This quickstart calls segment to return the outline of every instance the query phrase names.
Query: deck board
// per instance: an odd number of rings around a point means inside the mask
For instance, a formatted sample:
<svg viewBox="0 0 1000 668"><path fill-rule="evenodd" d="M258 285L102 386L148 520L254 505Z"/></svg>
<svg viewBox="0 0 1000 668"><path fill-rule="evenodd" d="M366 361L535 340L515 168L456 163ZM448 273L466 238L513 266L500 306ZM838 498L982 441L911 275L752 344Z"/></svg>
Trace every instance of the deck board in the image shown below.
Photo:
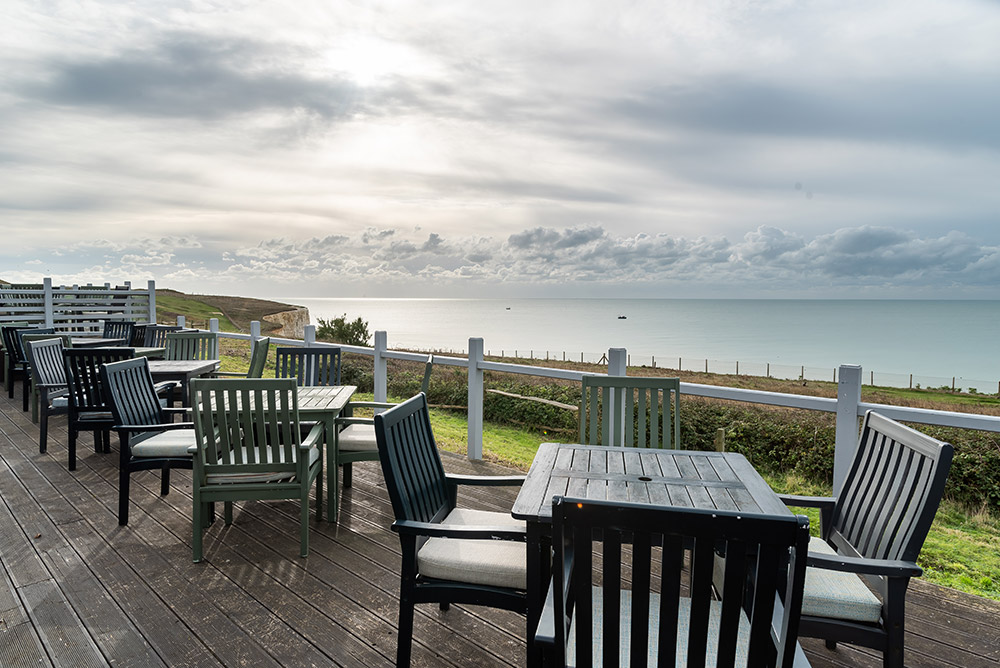
<svg viewBox="0 0 1000 668"><path fill-rule="evenodd" d="M37 453L37 430L18 402L0 396L0 666L392 666L395 657L399 540L388 528L393 516L377 463L355 463L353 488L342 491L340 524L312 521L309 559L298 558L298 511L297 502L239 503L232 527L218 522L205 533L205 563L191 563L191 472L172 470L170 495L160 497L158 472L133 474L129 527L117 526L117 441L112 439L112 454L95 453L88 433L80 440L78 471L67 471L65 418L51 420L48 453ZM1000 604L916 581L908 594L907 665L975 668L1000 665ZM471 606L453 606L447 613L427 604L416 608L413 666L520 666L524 655L524 621L522 615ZM819 668L867 668L882 665L879 655L867 649L843 646L831 653L817 640L802 641L813 665ZM461 492L460 504L502 511L509 509L515 490L491 488ZM463 473L509 473L500 467L445 454L446 469Z"/></svg>

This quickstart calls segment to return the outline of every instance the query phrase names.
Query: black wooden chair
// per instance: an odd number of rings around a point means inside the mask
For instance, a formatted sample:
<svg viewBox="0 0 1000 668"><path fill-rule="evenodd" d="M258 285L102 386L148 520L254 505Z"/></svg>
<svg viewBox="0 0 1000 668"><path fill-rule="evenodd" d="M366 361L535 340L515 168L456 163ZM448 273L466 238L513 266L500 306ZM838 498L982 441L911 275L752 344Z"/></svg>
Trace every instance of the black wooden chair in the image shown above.
<svg viewBox="0 0 1000 668"><path fill-rule="evenodd" d="M48 421L51 415L66 414L69 409L68 388L63 360L64 345L61 338L26 341L32 377L32 382L38 394L39 440L39 452L44 454L47 450Z"/></svg>
<svg viewBox="0 0 1000 668"><path fill-rule="evenodd" d="M160 469L161 473L161 495L169 494L170 468L192 469L192 457L189 450L196 442L193 422L173 422L173 416L186 414L187 408L166 408L162 406L145 357L103 364L100 371L103 385L114 420L113 428L120 437L119 489L119 526L128 524L129 508L130 476L133 471Z"/></svg>
<svg viewBox="0 0 1000 668"><path fill-rule="evenodd" d="M15 376L20 376L22 380L22 409L26 412L29 408L30 382L30 366L24 346L23 338L24 334L55 335L55 328L27 327L2 327L2 333L7 359L7 381L8 397L13 398L14 394L13 383Z"/></svg>
<svg viewBox="0 0 1000 668"><path fill-rule="evenodd" d="M554 666L690 666L805 667L809 665L796 639L809 537L808 520L805 516L754 516L732 511L693 509L556 497L553 502L553 577L535 640L550 648ZM728 553L723 587L716 593L713 587L713 563L716 548ZM596 550L602 559L592 558Z"/></svg>
<svg viewBox="0 0 1000 668"><path fill-rule="evenodd" d="M680 382L678 378L611 376L595 375L583 377L581 385L581 404L579 414L579 442L596 445L671 448L680 448Z"/></svg>
<svg viewBox="0 0 1000 668"><path fill-rule="evenodd" d="M68 426L68 469L76 470L77 438L81 430L94 431L95 451L110 452L110 431L115 422L104 393L100 371L102 364L134 358L134 349L118 347L114 348L72 348L63 350L63 358L69 395Z"/></svg>
<svg viewBox="0 0 1000 668"><path fill-rule="evenodd" d="M296 378L298 386L335 386L341 384L341 348L329 347L278 347L276 353L275 378Z"/></svg>
<svg viewBox="0 0 1000 668"><path fill-rule="evenodd" d="M125 343L130 347L143 347L145 344L145 335L146 329L151 323L135 323L133 329L131 339Z"/></svg>
<svg viewBox="0 0 1000 668"><path fill-rule="evenodd" d="M109 320L104 322L102 337L110 339L122 339L122 345L128 346L131 344L135 327L135 323L131 321L117 320Z"/></svg>
<svg viewBox="0 0 1000 668"><path fill-rule="evenodd" d="M504 513L456 508L458 485L521 485L524 476L483 477L446 475L431 430L425 395L421 393L375 417L374 422L380 461L395 517L391 528L399 534L402 552L397 654L396 665L405 668L410 662L415 604L439 603L444 610L453 603L491 606L526 613L526 579L525 524Z"/></svg>
<svg viewBox="0 0 1000 668"><path fill-rule="evenodd" d="M882 651L885 668L902 668L904 648L905 594L911 577L922 575L922 569L915 563L942 497L953 454L953 446L916 431L870 410L865 416L860 439L849 473L833 498L782 496L787 505L821 508L821 538L811 539L800 632L802 636L823 638L831 649L839 642L861 645ZM875 596L862 579L880 596Z"/></svg>
<svg viewBox="0 0 1000 668"><path fill-rule="evenodd" d="M31 412L31 419L33 423L37 423L39 419L39 394L33 360L31 344L36 341L58 339L62 341L62 349L72 347L72 335L67 333L49 334L38 334L33 331L20 333L21 344L24 352L28 369L28 379L29 405ZM58 366L62 366L61 357Z"/></svg>

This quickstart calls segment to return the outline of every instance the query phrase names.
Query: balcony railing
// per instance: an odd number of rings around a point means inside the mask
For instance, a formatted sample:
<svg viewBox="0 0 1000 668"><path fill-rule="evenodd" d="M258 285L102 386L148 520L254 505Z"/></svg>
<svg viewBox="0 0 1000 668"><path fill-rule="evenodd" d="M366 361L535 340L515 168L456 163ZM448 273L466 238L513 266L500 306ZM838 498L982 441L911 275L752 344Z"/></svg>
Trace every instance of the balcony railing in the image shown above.
<svg viewBox="0 0 1000 668"><path fill-rule="evenodd" d="M857 443L859 425L858 420L867 410L875 410L893 419L908 422L994 432L1000 432L1000 417L861 402L862 367L844 364L838 370L838 394L837 399L689 383L681 383L682 394L741 402L828 412L836 415L835 459L833 480L835 488L845 476ZM495 362L484 359L483 338L469 338L468 357L434 356L435 365L462 367L468 369L468 458L481 460L483 451L484 371L490 371L566 380L580 380L587 372L519 364ZM374 397L375 401L385 401L387 397L387 361L391 359L424 362L427 355L388 349L386 331L375 331L373 348L316 342L314 325L306 326L304 340L271 337L273 343L292 346L312 345L338 347L344 352L373 357ZM612 375L626 375L628 354L625 348L611 348L608 353L607 374ZM260 322L251 323L251 334L219 332L217 318L210 321L210 329L227 338L249 340L260 337ZM178 324L184 325L184 317L178 317Z"/></svg>

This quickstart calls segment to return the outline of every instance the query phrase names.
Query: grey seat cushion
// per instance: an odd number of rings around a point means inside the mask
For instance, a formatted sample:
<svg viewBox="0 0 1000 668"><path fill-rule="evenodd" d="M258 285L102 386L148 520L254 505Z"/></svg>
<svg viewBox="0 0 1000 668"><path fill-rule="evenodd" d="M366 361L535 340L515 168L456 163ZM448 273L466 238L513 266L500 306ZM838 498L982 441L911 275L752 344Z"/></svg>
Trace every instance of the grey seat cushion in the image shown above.
<svg viewBox="0 0 1000 668"><path fill-rule="evenodd" d="M475 540L440 538L429 538L417 553L418 572L425 577L491 586L526 589L526 543L501 540ZM509 526L524 527L525 523L506 513L456 508L444 520L444 525L477 526Z"/></svg>
<svg viewBox="0 0 1000 668"><path fill-rule="evenodd" d="M209 473L206 478L210 484L227 483L257 483L280 482L294 479L295 472L273 472L221 473ZM309 467L313 466L320 459L320 448L312 447L309 451ZM274 461L269 452L268 460L269 463ZM282 456L278 462L284 461ZM245 454L242 460L246 460Z"/></svg>
<svg viewBox="0 0 1000 668"><path fill-rule="evenodd" d="M882 603L857 574L809 567L806 572L802 614L807 615L872 623L878 622L881 616ZM811 537L808 551L819 554L836 555L836 551L820 538Z"/></svg>
<svg viewBox="0 0 1000 668"><path fill-rule="evenodd" d="M350 424L338 433L338 450L348 452L354 452L377 451L377 446L375 434L374 425L364 424Z"/></svg>
<svg viewBox="0 0 1000 668"><path fill-rule="evenodd" d="M188 449L196 444L195 429L178 429L156 433L132 445L131 450L133 456L145 458L156 457L189 457Z"/></svg>

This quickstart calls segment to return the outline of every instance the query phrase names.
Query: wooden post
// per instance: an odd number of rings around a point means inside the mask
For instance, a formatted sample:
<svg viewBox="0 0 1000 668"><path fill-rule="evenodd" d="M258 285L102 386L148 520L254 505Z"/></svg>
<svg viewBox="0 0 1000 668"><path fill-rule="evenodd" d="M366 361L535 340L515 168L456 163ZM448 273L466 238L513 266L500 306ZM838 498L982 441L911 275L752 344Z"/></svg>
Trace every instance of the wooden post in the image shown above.
<svg viewBox="0 0 1000 668"><path fill-rule="evenodd" d="M313 345L316 341L316 326L311 324L304 327L304 345L309 346Z"/></svg>
<svg viewBox="0 0 1000 668"><path fill-rule="evenodd" d="M739 376L739 363L740 362L736 361L735 366L735 375Z"/></svg>
<svg viewBox="0 0 1000 668"><path fill-rule="evenodd" d="M625 395L612 389L610 399L617 406L617 410L609 411L604 418L608 420L609 433L614 444L624 444L624 424L615 424L614 417L623 415ZM608 376L627 376L627 361L628 357L627 350L623 348L611 348L608 352Z"/></svg>
<svg viewBox="0 0 1000 668"><path fill-rule="evenodd" d="M840 365L839 376L836 421L834 470L833 475L833 489L835 494L839 491L846 477L856 449L859 431L858 414L858 406L861 401L862 367L857 365Z"/></svg>
<svg viewBox="0 0 1000 668"><path fill-rule="evenodd" d="M209 321L209 331L215 333L219 333L219 322L218 318L211 318Z"/></svg>
<svg viewBox="0 0 1000 668"><path fill-rule="evenodd" d="M651 359L651 365L654 370L656 367L655 356L652 356Z"/></svg>
<svg viewBox="0 0 1000 668"><path fill-rule="evenodd" d="M718 452L726 452L725 437L725 429L721 428L717 428L716 435L714 441L715 450Z"/></svg>
<svg viewBox="0 0 1000 668"><path fill-rule="evenodd" d="M157 323L156 314L156 303L155 280L149 280L147 285L148 295L148 318L147 322L153 323Z"/></svg>
<svg viewBox="0 0 1000 668"><path fill-rule="evenodd" d="M178 315L177 318L176 323L177 321L177 326L181 327L185 327L186 325L186 317L182 315Z"/></svg>
<svg viewBox="0 0 1000 668"><path fill-rule="evenodd" d="M251 338L254 340L261 338L261 325L260 321L251 321L250 326L250 330Z"/></svg>
<svg viewBox="0 0 1000 668"><path fill-rule="evenodd" d="M54 327L54 317L53 288L51 276L43 279L43 297L44 307L45 327L51 328Z"/></svg>
<svg viewBox="0 0 1000 668"><path fill-rule="evenodd" d="M771 364L767 363L766 368L766 377L769 378L770 378L770 365Z"/></svg>
<svg viewBox="0 0 1000 668"><path fill-rule="evenodd" d="M874 372L872 371L870 371L870 386L874 386Z"/></svg>
<svg viewBox="0 0 1000 668"><path fill-rule="evenodd" d="M909 389L913 389L913 373L909 374Z"/></svg>
<svg viewBox="0 0 1000 668"><path fill-rule="evenodd" d="M387 401L387 359L384 354L387 350L387 331L377 330L374 335L374 340L373 371L374 375L373 386L373 395L374 401L381 402Z"/></svg>
<svg viewBox="0 0 1000 668"><path fill-rule="evenodd" d="M705 362L705 371L706 375L709 371L709 367L708 360L706 357Z"/></svg>
<svg viewBox="0 0 1000 668"><path fill-rule="evenodd" d="M469 338L468 370L468 416L467 455L470 460L482 460L483 451L484 375L480 365L483 360L483 338Z"/></svg>

